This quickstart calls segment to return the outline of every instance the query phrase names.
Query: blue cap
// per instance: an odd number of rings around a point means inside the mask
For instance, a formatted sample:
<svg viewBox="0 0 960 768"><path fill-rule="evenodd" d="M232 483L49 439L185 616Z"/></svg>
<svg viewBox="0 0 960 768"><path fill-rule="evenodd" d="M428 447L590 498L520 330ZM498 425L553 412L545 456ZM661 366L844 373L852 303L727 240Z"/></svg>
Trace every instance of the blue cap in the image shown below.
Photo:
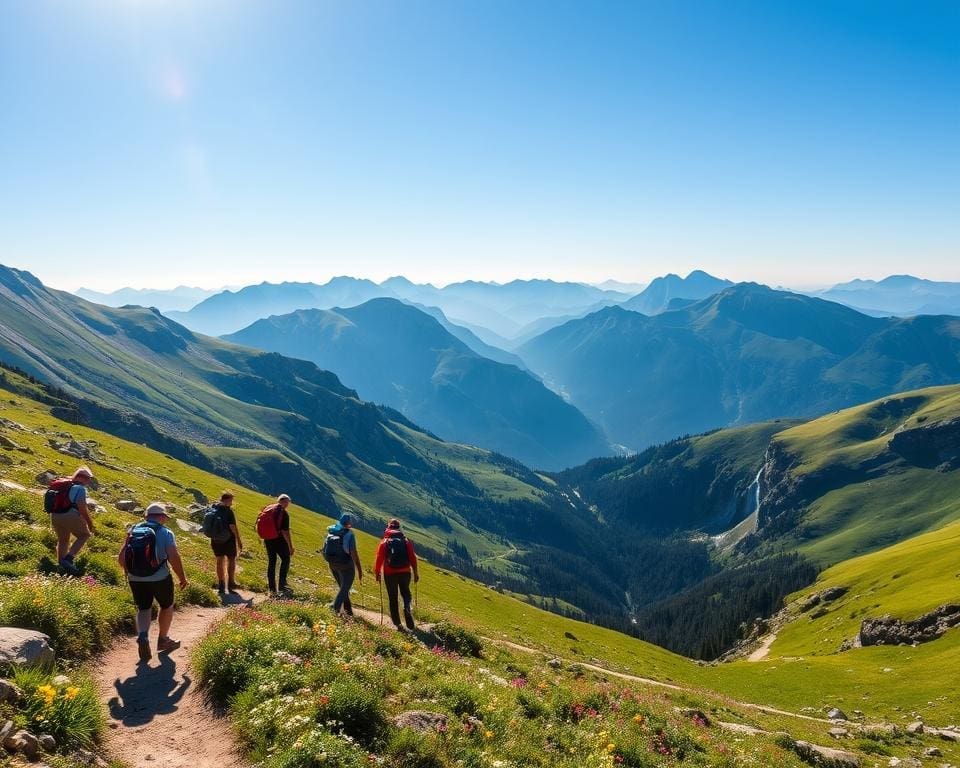
<svg viewBox="0 0 960 768"><path fill-rule="evenodd" d="M339 524L343 526L349 526L353 524L353 516L349 513L343 513L338 520Z"/></svg>

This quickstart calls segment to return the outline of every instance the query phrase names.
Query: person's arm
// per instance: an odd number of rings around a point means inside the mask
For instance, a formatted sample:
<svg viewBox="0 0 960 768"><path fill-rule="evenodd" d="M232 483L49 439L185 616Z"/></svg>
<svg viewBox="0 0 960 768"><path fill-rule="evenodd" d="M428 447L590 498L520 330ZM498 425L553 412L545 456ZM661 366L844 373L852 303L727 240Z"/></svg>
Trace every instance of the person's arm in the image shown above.
<svg viewBox="0 0 960 768"><path fill-rule="evenodd" d="M244 549L241 537L239 531L238 527L235 522L228 525L231 531L236 540L238 553Z"/></svg>
<svg viewBox="0 0 960 768"><path fill-rule="evenodd" d="M383 563L385 558L385 544L382 540L378 545L377 549L374 568L375 578L377 582L381 582L381 575L383 567Z"/></svg>
<svg viewBox="0 0 960 768"><path fill-rule="evenodd" d="M85 491L76 501L75 505L81 517L85 522L91 534L95 534L95 528L86 500L86 496Z"/></svg>
<svg viewBox="0 0 960 768"><path fill-rule="evenodd" d="M120 567L122 571L126 574L126 561L125 557L126 541L121 546L118 555L118 562Z"/></svg>
<svg viewBox="0 0 960 768"><path fill-rule="evenodd" d="M294 548L289 528L290 523L289 516L285 511L285 514L284 522L280 532L287 544L288 550L291 557L294 555Z"/></svg>
<svg viewBox="0 0 960 768"><path fill-rule="evenodd" d="M179 581L179 588L184 589L188 584L184 569L182 559L175 544L167 547L166 553L167 555L167 560L174 572L177 576Z"/></svg>
<svg viewBox="0 0 960 768"><path fill-rule="evenodd" d="M414 546L411 540L407 539L406 544L407 545L408 557L410 563L415 583L419 581L418 561L415 552Z"/></svg>
<svg viewBox="0 0 960 768"><path fill-rule="evenodd" d="M357 547L355 533L352 537L352 542L351 556L355 566L358 580L362 582L363 573Z"/></svg>

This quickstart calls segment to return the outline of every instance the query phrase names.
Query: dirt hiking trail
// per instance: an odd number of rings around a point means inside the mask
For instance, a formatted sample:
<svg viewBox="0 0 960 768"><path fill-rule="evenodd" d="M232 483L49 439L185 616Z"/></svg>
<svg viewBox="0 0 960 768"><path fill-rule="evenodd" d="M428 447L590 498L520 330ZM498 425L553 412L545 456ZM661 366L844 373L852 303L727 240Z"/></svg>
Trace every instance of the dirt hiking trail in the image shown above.
<svg viewBox="0 0 960 768"><path fill-rule="evenodd" d="M157 622L151 626L152 659L147 664L139 663L136 640L132 637L119 638L97 664L94 675L109 714L104 746L108 756L133 768L221 768L226 763L244 767L248 762L239 752L229 725L206 700L189 668L189 654L208 632L213 622L224 613L226 607L204 608L189 606L176 612L170 636L181 641L181 648L167 655L156 654ZM252 595L244 594L228 599L227 605L252 604Z"/></svg>

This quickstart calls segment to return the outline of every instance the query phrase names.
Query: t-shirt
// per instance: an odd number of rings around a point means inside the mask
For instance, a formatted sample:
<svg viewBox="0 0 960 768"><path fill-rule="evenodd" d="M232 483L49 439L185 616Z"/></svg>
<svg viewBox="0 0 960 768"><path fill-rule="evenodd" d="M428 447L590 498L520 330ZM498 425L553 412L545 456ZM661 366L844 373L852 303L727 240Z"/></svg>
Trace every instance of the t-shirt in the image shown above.
<svg viewBox="0 0 960 768"><path fill-rule="evenodd" d="M161 581L167 578L170 574L169 564L166 561L168 548L175 547L176 545L175 535L172 531L164 526L154 526L157 544L156 552L158 560L163 561L163 564L156 573L150 576L138 576L128 575L128 581L146 582ZM138 523L138 525L145 525L145 523Z"/></svg>
<svg viewBox="0 0 960 768"><path fill-rule="evenodd" d="M290 517L288 512L283 509L278 510L280 513L278 517L279 522L278 527L279 531L290 531Z"/></svg>
<svg viewBox="0 0 960 768"><path fill-rule="evenodd" d="M79 503L86 503L86 488L82 485L78 484L74 484L69 491L68 496L70 502L71 508L77 507Z"/></svg>
<svg viewBox="0 0 960 768"><path fill-rule="evenodd" d="M347 530L345 534L342 537L344 551L348 554L356 551L356 544L355 535L352 530Z"/></svg>
<svg viewBox="0 0 960 768"><path fill-rule="evenodd" d="M229 528L230 525L236 525L236 517L232 507L225 506L221 504L215 504L214 506L218 511L219 515L225 526ZM231 530L231 539L234 538Z"/></svg>

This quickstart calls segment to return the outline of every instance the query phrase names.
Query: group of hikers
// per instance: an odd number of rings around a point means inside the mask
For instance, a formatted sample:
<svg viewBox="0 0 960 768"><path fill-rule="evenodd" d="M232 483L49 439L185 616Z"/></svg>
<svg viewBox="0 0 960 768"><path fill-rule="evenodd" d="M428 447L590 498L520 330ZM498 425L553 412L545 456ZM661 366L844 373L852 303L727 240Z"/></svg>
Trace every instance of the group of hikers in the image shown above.
<svg viewBox="0 0 960 768"><path fill-rule="evenodd" d="M168 653L180 647L180 642L170 637L174 603L174 574L182 591L188 583L173 531L166 526L170 515L166 504L154 501L146 507L143 520L131 526L116 558L128 581L137 610L136 623L139 659L150 660L152 652L148 637L154 602L159 607L157 653ZM81 466L70 476L51 481L43 501L57 539L57 560L62 571L73 576L81 573L74 560L95 530L85 491L94 477L89 467ZM374 578L386 588L391 619L396 629L415 629L411 583L419 582L418 562L413 542L405 536L398 519L390 519L377 549L374 565ZM205 511L199 530L210 539L216 571L218 593L223 597L238 590L236 581L237 559L244 548L233 505L234 493L226 491ZM291 595L288 579L290 562L295 553L290 531L290 495L280 493L275 502L260 510L255 529L267 552L267 587L272 598ZM331 606L336 615L354 616L350 593L355 580L362 583L363 571L353 528L355 518L346 512L327 529L322 551L338 590Z"/></svg>

